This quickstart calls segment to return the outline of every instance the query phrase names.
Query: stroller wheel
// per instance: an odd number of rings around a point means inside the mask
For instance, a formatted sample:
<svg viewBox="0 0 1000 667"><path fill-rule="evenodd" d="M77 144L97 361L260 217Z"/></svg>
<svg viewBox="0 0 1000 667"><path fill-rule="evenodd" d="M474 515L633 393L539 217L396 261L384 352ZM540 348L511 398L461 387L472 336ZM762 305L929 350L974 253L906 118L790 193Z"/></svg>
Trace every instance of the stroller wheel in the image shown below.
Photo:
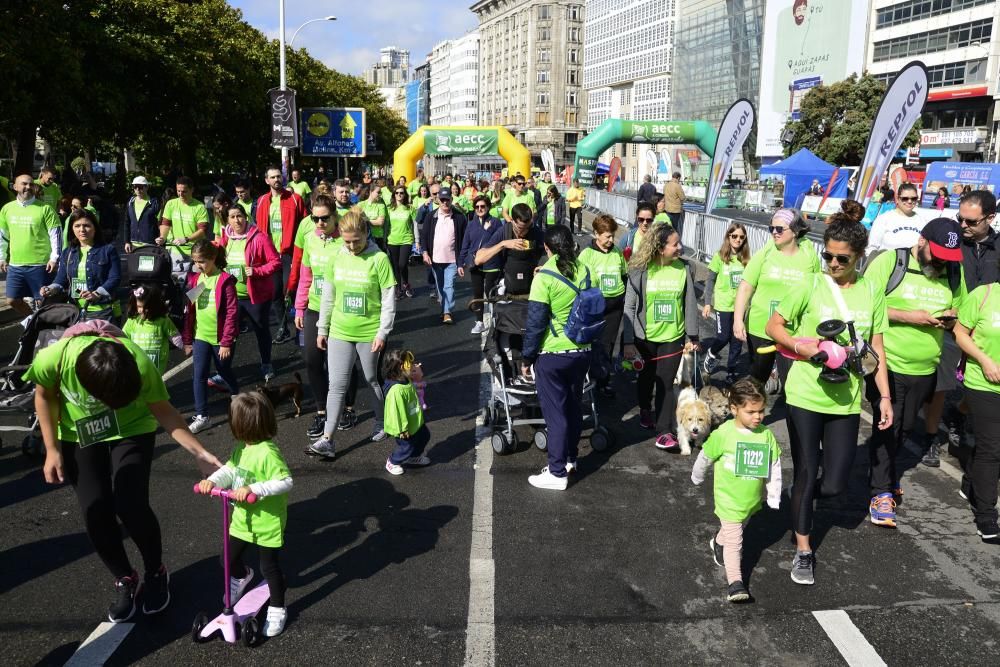
<svg viewBox="0 0 1000 667"><path fill-rule="evenodd" d="M547 429L539 429L534 432L533 439L534 446L541 451L547 451Z"/></svg>
<svg viewBox="0 0 1000 667"><path fill-rule="evenodd" d="M590 439L592 449L599 452L607 450L613 441L613 438L608 430L603 427L598 427L592 431Z"/></svg>
<svg viewBox="0 0 1000 667"><path fill-rule="evenodd" d="M32 435L28 435L22 440L21 449L23 455L29 458L37 458L43 453L43 445L42 441L39 437Z"/></svg>
<svg viewBox="0 0 1000 667"><path fill-rule="evenodd" d="M491 446L496 454L502 456L509 454L514 450L515 444L509 441L503 432L497 432L492 435L491 440Z"/></svg>

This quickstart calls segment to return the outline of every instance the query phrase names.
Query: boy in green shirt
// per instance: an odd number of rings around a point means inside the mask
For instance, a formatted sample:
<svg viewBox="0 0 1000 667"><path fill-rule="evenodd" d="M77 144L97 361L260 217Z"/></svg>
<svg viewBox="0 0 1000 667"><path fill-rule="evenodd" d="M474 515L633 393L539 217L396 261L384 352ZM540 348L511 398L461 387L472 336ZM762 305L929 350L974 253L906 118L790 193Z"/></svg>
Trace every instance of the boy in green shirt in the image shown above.
<svg viewBox="0 0 1000 667"><path fill-rule="evenodd" d="M385 432L396 439L396 445L385 464L386 471L393 475L401 475L404 471L403 466L427 466L431 460L422 453L429 442L430 434L425 424L420 399L411 376L419 364L415 363L412 352L398 349L388 353L383 363L383 373L385 380L383 391L385 395L384 424Z"/></svg>

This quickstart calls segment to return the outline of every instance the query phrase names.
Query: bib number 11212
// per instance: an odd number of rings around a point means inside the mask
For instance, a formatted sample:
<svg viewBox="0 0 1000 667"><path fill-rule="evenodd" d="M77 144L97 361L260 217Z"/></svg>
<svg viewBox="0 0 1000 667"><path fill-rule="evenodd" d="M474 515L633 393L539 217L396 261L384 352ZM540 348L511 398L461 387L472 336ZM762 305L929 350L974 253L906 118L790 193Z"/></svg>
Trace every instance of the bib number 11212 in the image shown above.
<svg viewBox="0 0 1000 667"><path fill-rule="evenodd" d="M770 445L763 443L737 442L736 453L736 459L734 471L737 476L759 479L768 479L770 468Z"/></svg>

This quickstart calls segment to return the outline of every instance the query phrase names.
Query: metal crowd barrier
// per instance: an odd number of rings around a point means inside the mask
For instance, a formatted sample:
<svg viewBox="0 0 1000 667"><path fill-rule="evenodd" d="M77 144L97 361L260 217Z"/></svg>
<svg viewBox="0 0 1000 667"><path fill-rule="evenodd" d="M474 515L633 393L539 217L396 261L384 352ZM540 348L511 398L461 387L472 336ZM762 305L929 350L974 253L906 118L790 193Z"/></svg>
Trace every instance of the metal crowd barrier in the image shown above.
<svg viewBox="0 0 1000 667"><path fill-rule="evenodd" d="M682 243L685 249L685 254L707 263L722 246L726 231L734 220L729 218L696 212L686 211L682 231ZM744 225L751 254L756 253L772 238L767 226L761 223L740 219L739 222ZM812 244L817 255L823 250L822 240L810 232L806 238Z"/></svg>

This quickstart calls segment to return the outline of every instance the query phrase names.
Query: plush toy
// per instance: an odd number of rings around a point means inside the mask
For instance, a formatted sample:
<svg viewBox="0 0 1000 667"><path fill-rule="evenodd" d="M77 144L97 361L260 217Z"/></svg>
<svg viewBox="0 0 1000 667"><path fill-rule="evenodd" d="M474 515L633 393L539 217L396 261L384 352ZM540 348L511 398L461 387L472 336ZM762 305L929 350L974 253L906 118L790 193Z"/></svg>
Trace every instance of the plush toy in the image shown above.
<svg viewBox="0 0 1000 667"><path fill-rule="evenodd" d="M419 398L422 410L426 410L427 406L425 398L426 383L424 380L424 375L422 369L422 365L419 363L415 363L410 372L410 378L413 383Z"/></svg>

